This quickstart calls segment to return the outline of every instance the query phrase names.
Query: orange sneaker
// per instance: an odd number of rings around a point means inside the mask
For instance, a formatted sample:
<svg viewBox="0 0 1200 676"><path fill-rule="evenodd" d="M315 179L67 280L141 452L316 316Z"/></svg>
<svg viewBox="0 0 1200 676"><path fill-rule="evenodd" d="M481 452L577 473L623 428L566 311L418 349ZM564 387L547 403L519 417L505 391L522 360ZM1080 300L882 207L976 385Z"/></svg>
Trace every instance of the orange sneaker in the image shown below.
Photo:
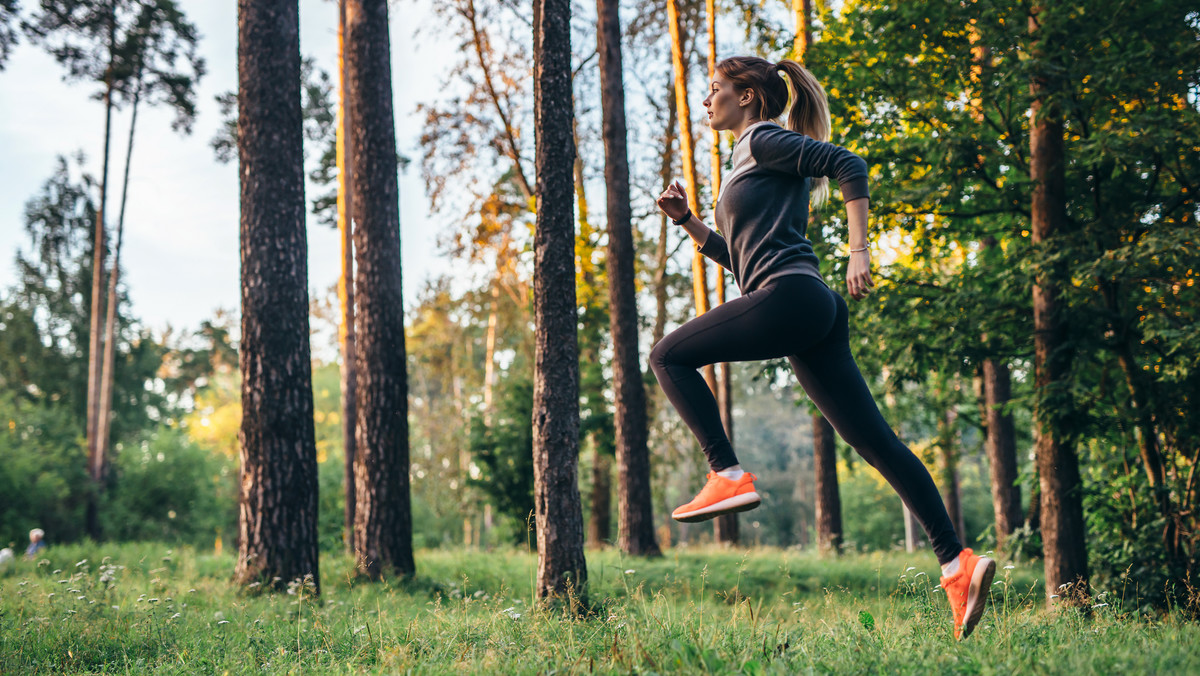
<svg viewBox="0 0 1200 676"><path fill-rule="evenodd" d="M714 472L707 473L708 482L696 497L690 502L676 509L671 517L680 522L698 522L708 520L722 515L750 510L760 505L761 501L752 482L758 477L751 473L746 473L736 480L728 479Z"/></svg>
<svg viewBox="0 0 1200 676"><path fill-rule="evenodd" d="M963 550L959 556L959 569L952 575L941 578L941 585L948 597L954 620L954 635L956 639L964 639L970 635L979 621L984 611L989 590L996 571L996 563L992 559L975 555L970 548Z"/></svg>

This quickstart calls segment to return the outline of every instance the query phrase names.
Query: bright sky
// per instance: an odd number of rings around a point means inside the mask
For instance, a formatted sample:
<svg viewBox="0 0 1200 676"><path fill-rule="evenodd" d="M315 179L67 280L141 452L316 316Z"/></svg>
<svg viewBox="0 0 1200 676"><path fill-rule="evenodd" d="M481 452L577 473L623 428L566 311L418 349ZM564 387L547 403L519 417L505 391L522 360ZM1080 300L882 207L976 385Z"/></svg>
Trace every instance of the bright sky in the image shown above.
<svg viewBox="0 0 1200 676"><path fill-rule="evenodd" d="M202 35L201 50L209 69L198 90L199 113L191 137L172 133L170 111L141 108L132 164L122 266L135 314L156 331L168 325L193 329L216 309L239 307L239 201L236 163L219 165L209 145L221 118L213 96L237 88L237 3L233 0L181 0L180 4ZM17 248L26 246L24 206L52 173L56 155L85 151L89 172L98 177L101 170L104 118L102 103L91 99L95 84L62 82L63 69L38 48L23 40L0 75L0 287L6 288L14 282L13 261ZM437 92L443 72L428 64L450 64L453 45L414 41L413 34L425 13L426 0L411 0L393 5L391 12L392 69L399 152L415 159L421 122L413 113L424 92ZM429 216L416 162L401 177L401 229L405 293L408 304L427 277L449 269L449 261L435 255L435 228ZM335 74L337 5L329 0L300 0L302 54L315 57L320 67ZM337 233L309 219L309 292L322 295L340 274ZM113 159L110 165L110 186L119 183L128 131L128 110L114 115ZM114 215L119 193L109 192Z"/></svg>

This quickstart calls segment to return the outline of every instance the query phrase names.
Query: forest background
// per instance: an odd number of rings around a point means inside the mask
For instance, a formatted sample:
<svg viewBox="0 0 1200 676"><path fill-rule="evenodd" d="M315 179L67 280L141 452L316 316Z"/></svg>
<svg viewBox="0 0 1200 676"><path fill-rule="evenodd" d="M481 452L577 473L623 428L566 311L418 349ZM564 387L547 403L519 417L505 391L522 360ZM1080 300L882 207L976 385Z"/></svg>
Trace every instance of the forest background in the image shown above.
<svg viewBox="0 0 1200 676"><path fill-rule="evenodd" d="M811 7L812 42L803 58L831 95L834 140L862 154L872 168L873 251L880 291L854 307L855 352L888 418L932 471L967 542L1029 557L1043 554L1036 444L1053 441L1078 461L1078 484L1063 489L1083 517L1078 537L1095 582L1140 581L1150 606L1185 597L1196 564L1198 424L1191 412L1200 384L1195 188L1200 177L1200 16L1184 2L1076 3L1043 11L1041 25L1059 50L1045 54L1030 37L1030 5L1014 2L888 4L870 1ZM527 6L448 0L414 13L407 3L393 4L393 43L402 43L417 16L422 43L454 45L443 57L395 67L396 114L415 112L422 134L399 151L408 181L420 181L429 210L403 211L413 545L528 546L533 496L532 249L533 103ZM86 538L177 541L220 548L236 541L239 425L238 316L229 307L169 329L137 318L138 285L121 281L116 294L111 468L99 493L89 483L85 437L94 240L99 188L97 153L62 147L58 163L31 195L5 194L5 208L25 204L9 285L0 294L0 543L20 543L30 527L45 528L52 545ZM664 180L684 175L666 6L626 2L623 39L641 349L694 314L691 247L652 207ZM594 8L580 5L573 14L580 387L581 492L592 545L614 542L612 352L608 320L604 166ZM740 519L740 545L828 546L818 526L813 437L819 425L783 363L736 365L730 370L732 424L743 465L760 474L766 505ZM110 92L120 122L132 125L136 99L148 113L140 128L208 129L183 141L229 162L232 106L199 104L208 47L181 12L164 25L164 66L132 88ZM344 548L345 482L336 289L310 276L320 546L329 552ZM335 206L336 55L311 52L304 88L308 218L312 261L326 256L336 270ZM658 543L665 547L712 541L713 528L672 523L668 512L695 490L705 471L694 441L662 398L642 359L650 401L651 485ZM874 551L906 546L899 498L848 448L839 445L836 462L842 547ZM96 63L59 49L35 2L0 1L0 83L13 75L20 50L48 49L64 66L38 77L66 76L91 130L104 118ZM797 8L790 4L728 2L718 5L719 55L797 56ZM1052 109L1060 122L1062 209L1055 230L1037 232L1031 139L1038 126L1037 103ZM696 136L706 78L705 6L679 3ZM837 196L820 213L821 270L837 289L846 255ZM148 198L132 182L128 234L206 227L132 206ZM163 270L143 283L158 293L189 292L185 305L201 304L205 286ZM302 9L303 23L336 30L335 5L310 1ZM1017 474L998 488L989 456L1007 442ZM1037 288L1054 288L1054 330L1037 326ZM697 202L712 202L711 176L700 151ZM110 205L125 165L116 160L108 170ZM224 216L232 233L235 199L227 183ZM1058 370L1044 383L1037 368L1047 354ZM134 260L121 258L122 279L137 279ZM142 149L115 132L114 149L129 141L135 168ZM1007 373L1009 392L995 395L996 371ZM420 261L444 259L422 276ZM5 85L5 114L16 106ZM411 190L399 202L421 203ZM731 138L719 142L727 162Z"/></svg>

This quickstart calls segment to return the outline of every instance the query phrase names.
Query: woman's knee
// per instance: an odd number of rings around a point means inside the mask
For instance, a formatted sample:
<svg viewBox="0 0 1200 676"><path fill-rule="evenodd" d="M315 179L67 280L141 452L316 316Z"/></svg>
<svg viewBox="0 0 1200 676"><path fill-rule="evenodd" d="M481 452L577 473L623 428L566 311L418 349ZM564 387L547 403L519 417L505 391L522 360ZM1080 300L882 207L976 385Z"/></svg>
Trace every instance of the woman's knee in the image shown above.
<svg viewBox="0 0 1200 676"><path fill-rule="evenodd" d="M650 354L650 365L656 372L666 367L668 362L668 355L670 350L669 337L665 337L652 347Z"/></svg>

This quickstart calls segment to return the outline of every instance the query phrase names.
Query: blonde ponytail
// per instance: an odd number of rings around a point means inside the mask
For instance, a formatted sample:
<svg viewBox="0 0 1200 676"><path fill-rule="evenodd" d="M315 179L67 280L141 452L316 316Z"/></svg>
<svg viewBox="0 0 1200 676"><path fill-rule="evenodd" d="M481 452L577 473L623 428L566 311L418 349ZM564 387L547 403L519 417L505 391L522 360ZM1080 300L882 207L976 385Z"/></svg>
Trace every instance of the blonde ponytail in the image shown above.
<svg viewBox="0 0 1200 676"><path fill-rule="evenodd" d="M775 65L783 73L788 83L791 95L791 106L787 118L787 127L793 131L799 132L819 141L830 142L831 120L827 96L822 86L810 72L796 61L785 59ZM827 177L813 178L810 194L810 203L815 207L821 206L828 198L830 189Z"/></svg>

